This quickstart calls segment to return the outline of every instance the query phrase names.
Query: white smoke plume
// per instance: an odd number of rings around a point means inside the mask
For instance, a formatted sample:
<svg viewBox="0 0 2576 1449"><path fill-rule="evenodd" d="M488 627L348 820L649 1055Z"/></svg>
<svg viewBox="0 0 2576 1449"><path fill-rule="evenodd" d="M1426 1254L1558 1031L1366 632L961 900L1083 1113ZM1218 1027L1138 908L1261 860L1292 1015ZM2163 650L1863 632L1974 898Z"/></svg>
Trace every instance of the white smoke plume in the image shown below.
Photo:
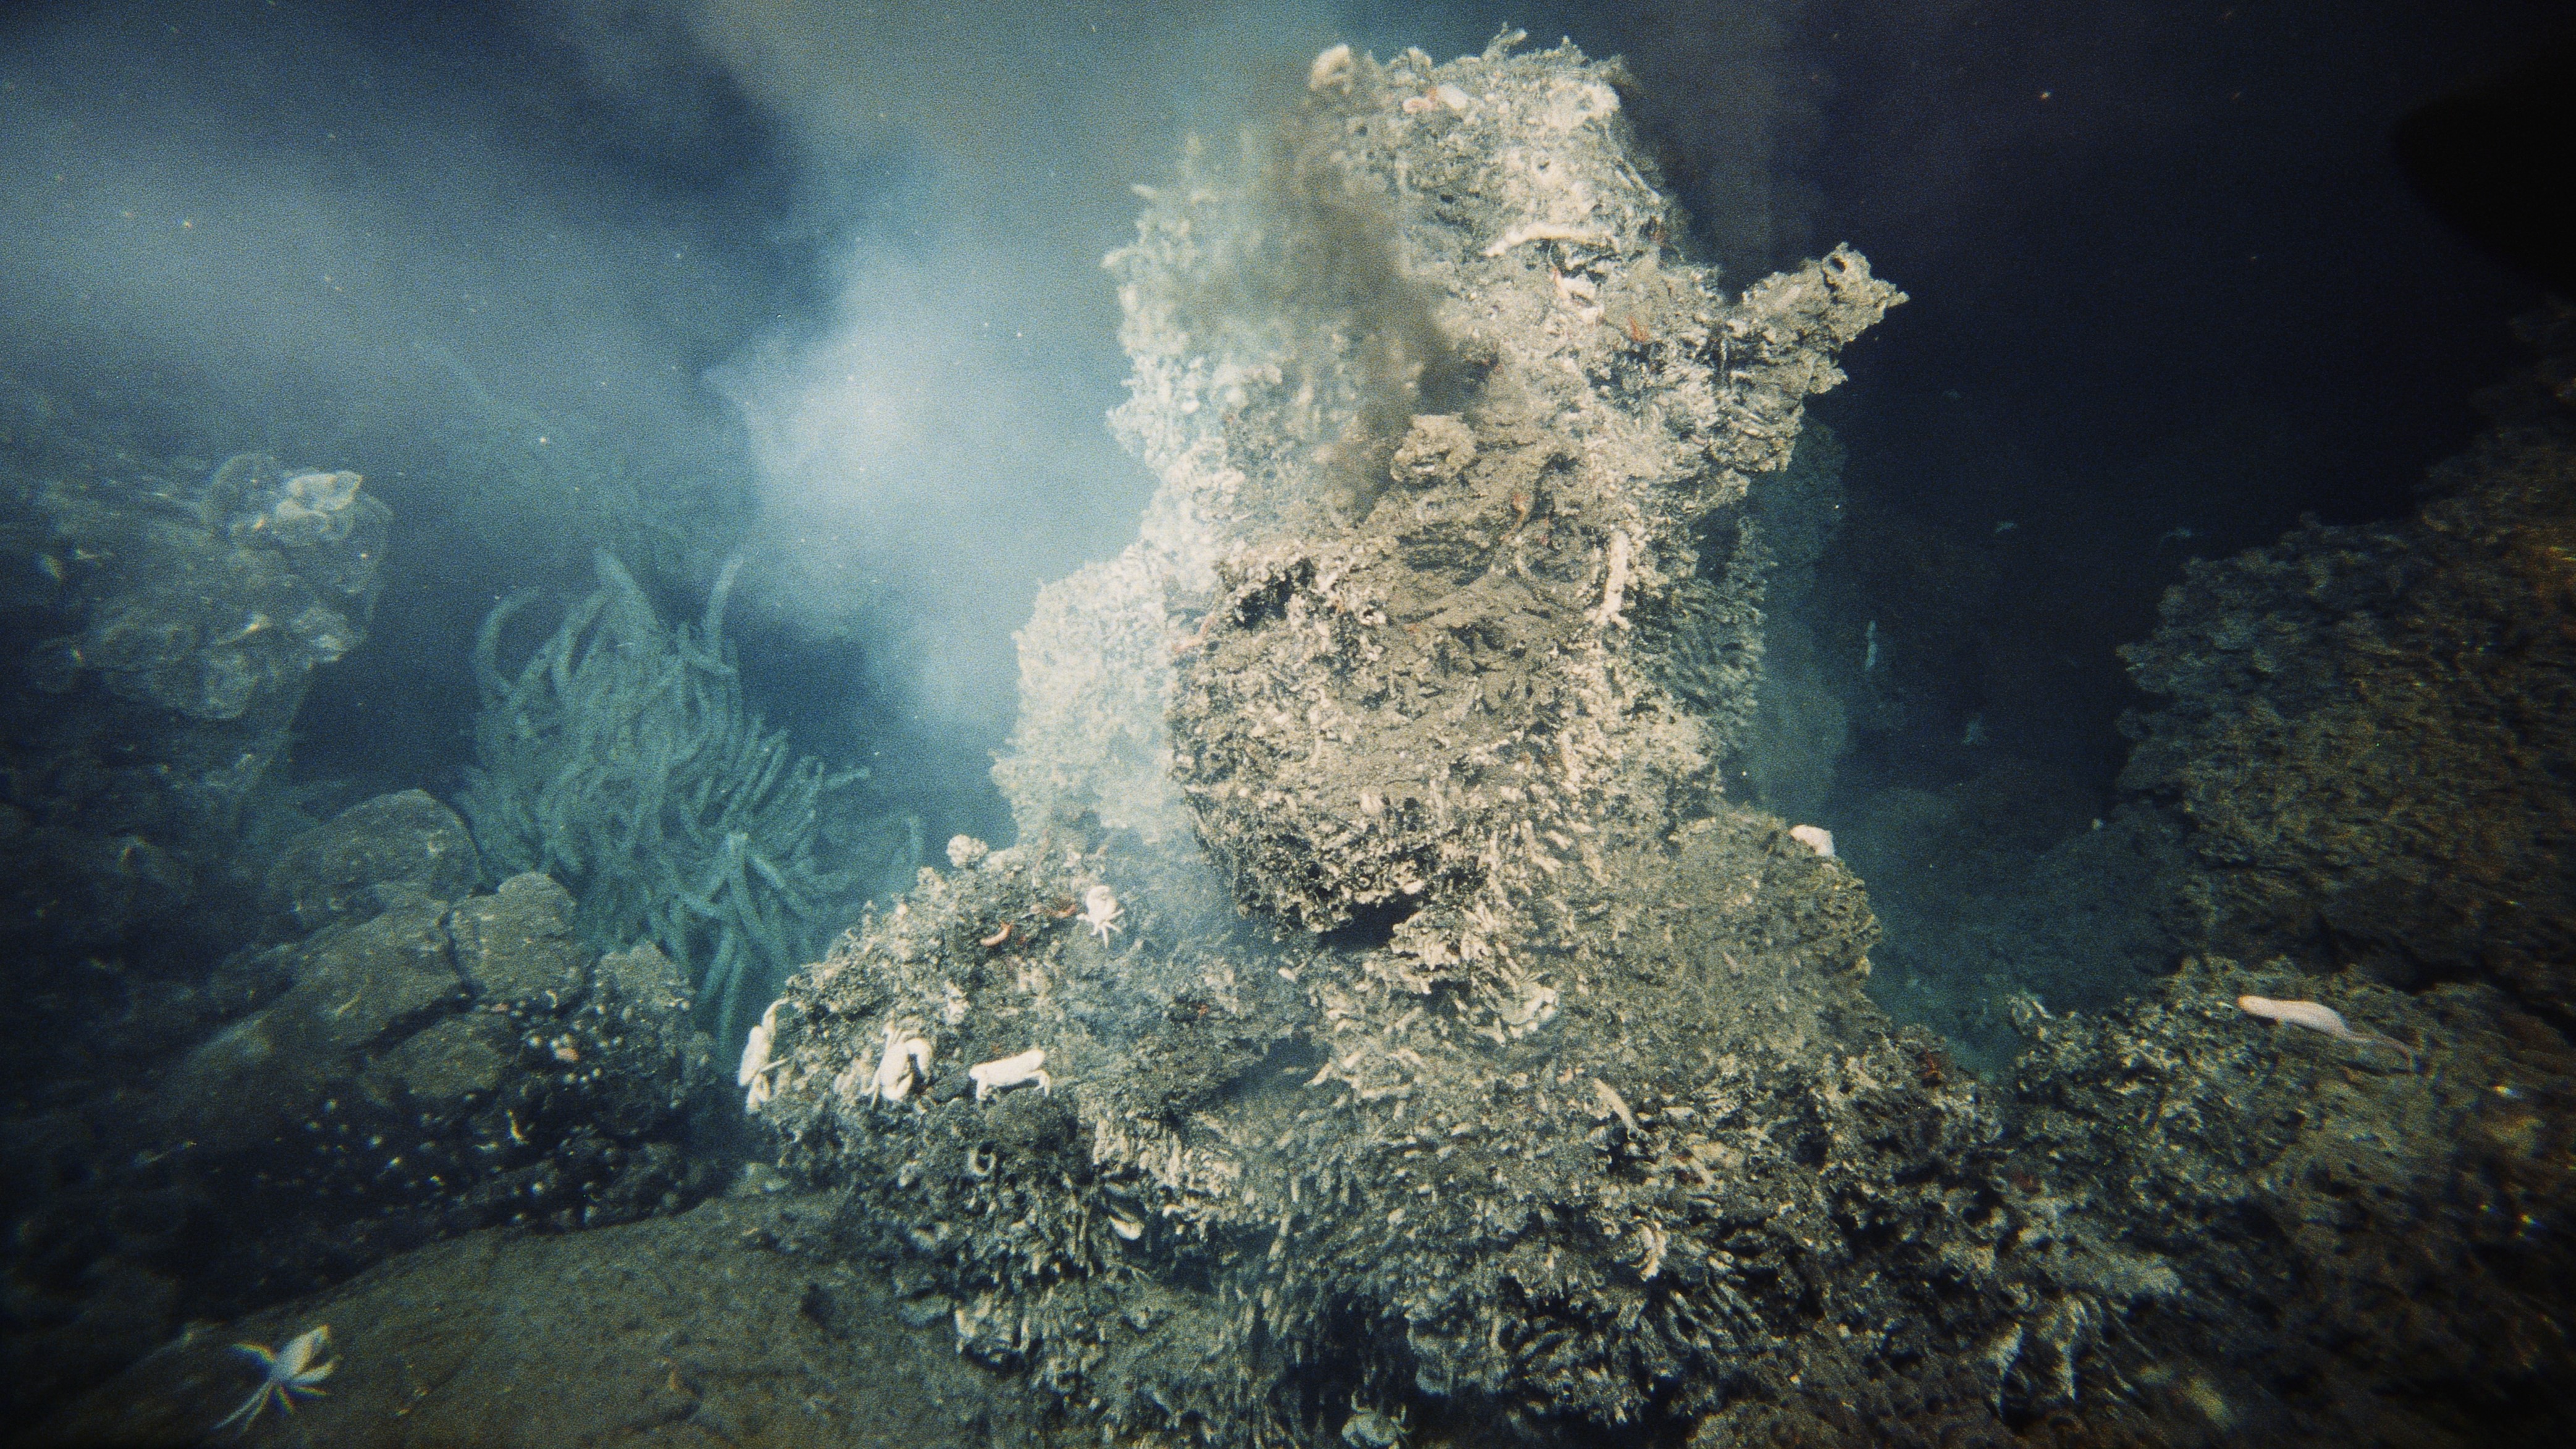
<svg viewBox="0 0 2576 1449"><path fill-rule="evenodd" d="M1098 258L1132 233L1135 184L1162 178L1188 129L1222 133L1256 115L1336 33L1328 14L1293 6L1153 5L1095 9L1035 3L855 6L695 0L679 12L690 34L784 124L820 226L835 231L827 315L784 320L711 376L742 411L762 481L754 576L768 606L827 635L857 629L924 717L989 728L1007 719L1015 693L1010 631L1026 619L1036 586L1126 542L1153 481L1108 438L1102 415L1121 399L1117 298Z"/></svg>

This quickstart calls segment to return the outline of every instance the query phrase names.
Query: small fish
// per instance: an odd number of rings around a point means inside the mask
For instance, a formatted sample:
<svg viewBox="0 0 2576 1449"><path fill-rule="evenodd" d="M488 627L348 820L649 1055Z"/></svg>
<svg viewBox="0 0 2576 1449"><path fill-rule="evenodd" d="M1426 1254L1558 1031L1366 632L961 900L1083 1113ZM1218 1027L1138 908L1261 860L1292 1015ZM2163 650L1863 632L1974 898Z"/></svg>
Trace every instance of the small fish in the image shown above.
<svg viewBox="0 0 2576 1449"><path fill-rule="evenodd" d="M2409 1070L2413 1071L2415 1055L2411 1048L2386 1036L2353 1030L2335 1010L2318 1002L2303 1000L2276 1000L2251 994L2239 996L2238 1006L2250 1015L2303 1028L2357 1044L2388 1046L2406 1055Z"/></svg>

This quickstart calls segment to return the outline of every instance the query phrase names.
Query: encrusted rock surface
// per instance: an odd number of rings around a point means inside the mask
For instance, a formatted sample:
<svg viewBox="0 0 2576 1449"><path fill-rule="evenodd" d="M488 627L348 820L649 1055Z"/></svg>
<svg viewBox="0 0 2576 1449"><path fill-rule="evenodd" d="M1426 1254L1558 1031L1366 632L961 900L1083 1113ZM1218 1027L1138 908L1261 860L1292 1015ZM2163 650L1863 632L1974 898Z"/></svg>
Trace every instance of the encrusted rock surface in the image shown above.
<svg viewBox="0 0 2576 1449"><path fill-rule="evenodd" d="M2569 1231L2576 1214L2576 1064L2559 1033L2492 986L2447 984L2413 996L2344 974L2309 976L2283 962L2252 970L2212 958L2190 962L2146 998L2097 1018L2050 1018L2025 1004L2019 1015L2033 1045L2016 1070L2026 1113L2004 1180L2027 1199L2031 1242L2153 1263L2163 1286L2120 1325L2121 1357L2155 1371L2131 1376L2135 1403L2181 1436L2217 1442L2427 1444L2552 1442L2567 1421L2576 1354L2562 1323L2576 1264ZM2243 994L2329 1003L2355 1027L2399 1045L2360 1044L2254 1019L2236 1004Z"/></svg>
<svg viewBox="0 0 2576 1449"><path fill-rule="evenodd" d="M195 488L138 486L113 479L59 480L37 499L63 551L84 563L84 629L38 646L36 680L52 692L69 693L82 673L94 673L111 693L195 720L290 719L312 669L336 660L363 640L392 513L349 471L289 470L265 454L239 454Z"/></svg>
<svg viewBox="0 0 2576 1449"><path fill-rule="evenodd" d="M1972 1351L1946 1319L1983 1327L2006 1316L2008 1227L1982 1178L1998 1125L1929 1037L1886 1032L1857 988L1870 922L1854 881L1762 818L1727 809L1688 828L1669 851L1625 853L1557 898L1586 942L1553 949L1499 921L1490 974L1407 980L1414 959L1287 939L1231 921L1218 880L1156 856L995 852L972 870L936 875L796 980L773 1014L759 1116L782 1135L787 1167L847 1186L849 1242L898 1264L971 1355L1018 1368L1134 1442L1321 1442L1360 1404L1424 1397L1545 1426L1635 1422L1792 1387L1802 1365L1860 1321L1908 1354ZM966 1067L1040 1048L1052 1082L980 1097ZM925 1043L932 1067L892 1100L874 1088L889 1043ZM1121 903L1117 933L1087 930L1072 903L1105 883Z"/></svg>
<svg viewBox="0 0 2576 1449"><path fill-rule="evenodd" d="M494 1002L559 1004L579 994L592 954L577 938L574 904L568 892L544 875L524 872L501 883L494 894L460 901L448 921L462 974L474 984L481 999Z"/></svg>
<svg viewBox="0 0 2576 1449"><path fill-rule="evenodd" d="M2158 705L2126 723L2139 743L2122 778L2179 834L2188 862L2169 874L2158 903L2173 934L2198 948L2251 960L2284 953L2319 964L2351 965L2389 984L2490 980L2567 1024L2576 1011L2576 790L2566 763L2576 756L2576 414L2535 386L2529 403L2431 476L2433 499L2414 520L2376 526L2304 526L2268 547L2193 565L2165 598L2158 632L2122 653ZM2563 315L2533 322L2535 340L2559 360L2576 353L2576 327Z"/></svg>
<svg viewBox="0 0 2576 1449"><path fill-rule="evenodd" d="M176 1149L188 1175L264 1202L283 1230L302 1219L310 1203L361 1198L376 1206L375 1221L333 1252L334 1261L363 1261L397 1245L493 1220L573 1227L620 1220L676 1204L704 1189L704 1168L683 1162L676 1148L716 1077L710 1044L688 1024L689 993L676 967L649 945L601 958L573 938L571 896L543 875L519 875L491 894L444 902L394 884L378 888L379 913L330 925L300 941L242 956L226 972L245 981L284 981L284 990L195 1049L171 1069L138 1116ZM252 1259L265 1250L247 1234L233 1249Z"/></svg>
<svg viewBox="0 0 2576 1449"><path fill-rule="evenodd" d="M1174 185L1153 191L1135 242L1107 259L1121 286L1133 394L1112 425L1162 481L1136 545L1045 590L1025 632L1018 732L996 775L1028 836L1087 814L1152 839L1198 834L1226 863L1247 903L1325 927L1439 875L1438 896L1469 896L1493 871L1447 858L1454 844L1502 822L1456 792L1527 764L1536 740L1578 735L1576 769L1603 769L1608 753L1651 755L1659 789L1704 789L1712 755L1736 744L1742 720L1661 705L1651 676L1713 632L1730 640L1749 687L1760 557L1741 536L1749 480L1788 463L1806 397L1835 385L1834 352L1903 297L1847 249L1731 296L1670 243L1681 224L1627 137L1616 69L1565 50L1516 58L1500 48L1439 67L1418 52L1324 78L1297 112L1223 162L1197 149ZM1388 808L1354 831L1363 790Z"/></svg>
<svg viewBox="0 0 2576 1449"><path fill-rule="evenodd" d="M909 897L789 983L744 1056L745 1101L778 1133L790 1168L847 1189L846 1241L885 1257L965 1352L1021 1369L1118 1443L1322 1443L1383 1435L1397 1413L1510 1421L1541 1437L1643 1431L1860 1391L1939 1398L1958 1364L1977 1365L1996 1334L2043 1319L2070 1362L2111 1309L2158 1290L2155 1272L2012 1252L2016 1223L1990 1173L2001 1126L1930 1036L1895 1032L1860 991L1874 928L1856 880L1784 824L1727 803L1718 760L1742 742L1763 555L1748 535L1746 498L1789 449L1837 348L1900 298L1848 251L1730 297L1664 241L1673 223L1629 148L1612 67L1507 46L1435 68L1417 53L1382 66L1343 51L1319 59L1308 102L1229 165L1198 156L1114 257L1135 361L1134 399L1115 417L1159 473L1143 535L1121 558L1050 587L1023 636L1023 702L1014 748L996 770L1024 831L1005 851L957 846ZM1959 1370L1959 1422L1999 1431L2005 1368ZM987 1091L967 1069L1043 1051L1044 1083Z"/></svg>
<svg viewBox="0 0 2576 1449"><path fill-rule="evenodd" d="M281 976L291 983L271 1004L237 1021L188 1055L163 1083L156 1106L169 1118L173 1133L212 1153L235 1152L286 1132L319 1103L334 1082L351 1078L365 1049L393 1042L437 1012L460 1006L468 995L453 962L446 926L448 903L414 895L365 920L331 926L307 940L272 951L260 974Z"/></svg>
<svg viewBox="0 0 2576 1449"><path fill-rule="evenodd" d="M2031 1045L2012 1098L1954 1067L1936 1036L1893 1026L1860 991L1876 926L1849 866L1725 796L1718 766L1746 743L1765 557L1748 501L1789 458L1804 397L1834 382L1833 352L1898 298L1847 251L1729 297L1663 244L1667 208L1623 144L1615 69L1503 47L1448 66L1326 52L1294 117L1152 196L1136 245L1115 254L1136 377L1116 426L1164 480L1135 547L1048 590L1023 637L1022 725L997 773L1024 833L1001 852L970 843L791 982L745 1050L740 1083L793 1171L844 1190L839 1243L887 1262L914 1321L948 1323L961 1352L1026 1374L1079 1428L1119 1444L1388 1444L1400 1437L1730 1445L2364 1443L2389 1422L2426 1444L2562 1413L2567 1352L2548 1306L2563 1289L2565 1045L2548 1023L2482 986L2405 997L2349 979L2197 965L2102 1019L2021 1011ZM2337 1003L2367 1042L2269 1024L2234 1004L2245 993ZM2458 515L2454 532L2507 555L2555 537ZM2279 672L2336 673L2311 638Z"/></svg>

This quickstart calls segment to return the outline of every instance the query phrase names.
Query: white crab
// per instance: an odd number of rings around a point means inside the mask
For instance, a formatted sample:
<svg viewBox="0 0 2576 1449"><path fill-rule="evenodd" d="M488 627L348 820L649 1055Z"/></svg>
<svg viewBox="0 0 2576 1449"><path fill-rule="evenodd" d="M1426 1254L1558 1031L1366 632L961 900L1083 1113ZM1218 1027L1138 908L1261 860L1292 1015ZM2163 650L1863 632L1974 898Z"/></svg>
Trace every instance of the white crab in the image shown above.
<svg viewBox="0 0 2576 1449"><path fill-rule="evenodd" d="M1121 908L1111 888L1106 885L1097 885L1086 891L1084 897L1084 912L1077 918L1105 943L1111 934L1121 929L1118 920L1121 914Z"/></svg>
<svg viewBox="0 0 2576 1449"><path fill-rule="evenodd" d="M1034 1048L1023 1053L978 1064L968 1068L968 1076L976 1085L975 1099L979 1102L986 1100L996 1092L1018 1085L1035 1084L1043 1095L1051 1095L1051 1076L1043 1068L1048 1056L1044 1050Z"/></svg>
<svg viewBox="0 0 2576 1449"><path fill-rule="evenodd" d="M758 1024L749 1031L738 1071L738 1084L746 1089L745 1107L746 1113L757 1113L774 1094L772 1075L779 1065L773 1058L778 1012L787 1002L783 998L769 1004Z"/></svg>
<svg viewBox="0 0 2576 1449"><path fill-rule="evenodd" d="M867 1095L888 1102L900 1102L908 1096L914 1086L927 1081L932 1066L933 1050L931 1043L916 1031L890 1021L884 1029L884 1044L880 1060L867 1088Z"/></svg>
<svg viewBox="0 0 2576 1449"><path fill-rule="evenodd" d="M1354 1449L1402 1449L1409 1444L1408 1410L1401 1405L1392 1417L1376 1409L1359 1405L1355 1396L1353 1402L1353 1412L1345 1422L1340 1435L1342 1442Z"/></svg>

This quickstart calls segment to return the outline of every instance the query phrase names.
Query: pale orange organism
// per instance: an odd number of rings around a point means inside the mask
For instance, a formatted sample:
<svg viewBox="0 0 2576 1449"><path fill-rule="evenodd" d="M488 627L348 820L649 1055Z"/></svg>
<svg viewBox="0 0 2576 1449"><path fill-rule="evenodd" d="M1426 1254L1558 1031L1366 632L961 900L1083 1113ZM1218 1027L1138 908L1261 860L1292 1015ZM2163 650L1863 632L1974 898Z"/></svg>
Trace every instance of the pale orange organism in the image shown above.
<svg viewBox="0 0 2576 1449"><path fill-rule="evenodd" d="M2250 1015L2303 1028L2357 1044L2387 1046L2406 1055L2409 1071L2413 1069L2415 1054L2411 1048L2385 1035L2356 1031L2333 1009L2317 1002L2304 1000L2278 1000L2249 994L2238 997L2238 1006Z"/></svg>

